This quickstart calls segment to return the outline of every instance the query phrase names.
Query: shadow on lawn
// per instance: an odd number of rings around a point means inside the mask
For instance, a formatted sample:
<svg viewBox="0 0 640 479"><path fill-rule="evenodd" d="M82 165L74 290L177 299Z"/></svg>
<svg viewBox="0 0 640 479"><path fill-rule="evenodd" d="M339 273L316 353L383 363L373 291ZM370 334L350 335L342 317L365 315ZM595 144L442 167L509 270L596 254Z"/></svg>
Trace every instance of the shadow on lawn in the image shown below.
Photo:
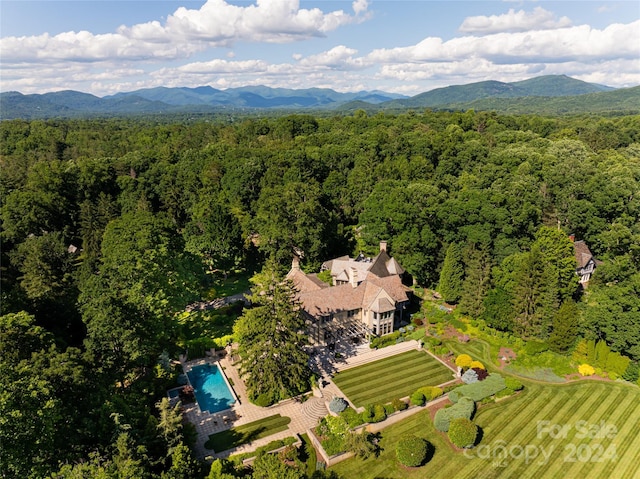
<svg viewBox="0 0 640 479"><path fill-rule="evenodd" d="M205 448L214 450L216 453L232 449L241 445L249 443L256 439L259 439L263 433L267 431L267 427L263 426L259 426L248 431L238 431L233 428L210 435L208 440L205 444Z"/></svg>

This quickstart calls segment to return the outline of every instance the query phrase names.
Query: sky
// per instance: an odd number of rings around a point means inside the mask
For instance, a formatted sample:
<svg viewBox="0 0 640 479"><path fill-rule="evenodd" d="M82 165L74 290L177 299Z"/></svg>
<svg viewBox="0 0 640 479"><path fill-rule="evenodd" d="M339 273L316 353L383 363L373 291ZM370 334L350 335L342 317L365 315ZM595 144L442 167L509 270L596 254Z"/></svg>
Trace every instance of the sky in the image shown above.
<svg viewBox="0 0 640 479"><path fill-rule="evenodd" d="M542 75L567 75L581 80L620 88L640 85L640 4L639 0L605 1L510 1L300 0L161 0L1 0L0 5L0 91L18 91L25 94L67 90L75 90L102 96L149 87L194 87L207 85L219 89L252 85L300 89L315 87L345 92L378 90L411 95L441 87L487 80L518 81Z"/></svg>

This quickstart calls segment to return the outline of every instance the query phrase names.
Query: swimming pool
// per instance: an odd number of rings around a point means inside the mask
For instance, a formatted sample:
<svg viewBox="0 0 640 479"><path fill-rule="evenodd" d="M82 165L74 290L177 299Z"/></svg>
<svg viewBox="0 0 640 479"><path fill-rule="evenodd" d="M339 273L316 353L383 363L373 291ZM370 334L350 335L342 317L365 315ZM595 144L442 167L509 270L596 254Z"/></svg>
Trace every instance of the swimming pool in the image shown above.
<svg viewBox="0 0 640 479"><path fill-rule="evenodd" d="M205 364L193 367L187 374L190 382L194 389L195 396L201 411L207 411L213 413L227 409L231 407L237 400L227 384L226 379L218 365Z"/></svg>

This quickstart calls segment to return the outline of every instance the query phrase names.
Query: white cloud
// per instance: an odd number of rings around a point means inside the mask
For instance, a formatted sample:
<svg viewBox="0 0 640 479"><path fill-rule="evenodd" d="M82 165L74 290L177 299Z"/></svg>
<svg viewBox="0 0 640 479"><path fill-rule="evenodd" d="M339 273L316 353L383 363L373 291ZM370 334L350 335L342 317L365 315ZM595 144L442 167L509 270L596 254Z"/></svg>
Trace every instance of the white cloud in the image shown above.
<svg viewBox="0 0 640 479"><path fill-rule="evenodd" d="M116 32L107 34L96 34L86 31L62 33L54 36L47 34L25 37L8 37L0 39L3 64L34 61L47 62L64 59L70 61L93 62L108 61L112 59L127 60L161 60L185 58L208 47L228 47L239 41L254 42L283 43L321 36L344 25L359 21L358 16L365 12L368 6L365 0L354 1L355 17L340 10L325 13L317 8L301 9L298 0L257 0L255 4L243 7L232 5L223 0L208 0L199 10L181 7L168 17L164 25L157 21L118 28Z"/></svg>
<svg viewBox="0 0 640 479"><path fill-rule="evenodd" d="M571 20L566 16L559 19L551 12L546 10L541 7L537 7L531 12L526 12L523 10L516 11L511 9L505 14L499 15L467 17L459 28L460 32L469 33L489 34L501 32L522 32L532 30L542 30L562 28L572 26Z"/></svg>
<svg viewBox="0 0 640 479"><path fill-rule="evenodd" d="M459 61L469 58L484 58L496 63L591 61L599 61L620 58L632 59L640 57L640 43L630 39L637 39L640 26L640 20L629 24L613 24L602 30L594 29L586 25L560 29L510 33L500 33L484 36L470 36L460 37L444 42L439 38L430 37L413 46L373 50L366 58L368 63L443 62Z"/></svg>
<svg viewBox="0 0 640 479"><path fill-rule="evenodd" d="M317 68L323 67L340 70L360 69L366 67L362 58L353 58L357 54L357 50L341 45L324 52L303 58L298 58L300 65L308 67Z"/></svg>
<svg viewBox="0 0 640 479"><path fill-rule="evenodd" d="M368 0L354 0L352 3L352 7L357 16L365 13L367 11L369 4L368 5Z"/></svg>

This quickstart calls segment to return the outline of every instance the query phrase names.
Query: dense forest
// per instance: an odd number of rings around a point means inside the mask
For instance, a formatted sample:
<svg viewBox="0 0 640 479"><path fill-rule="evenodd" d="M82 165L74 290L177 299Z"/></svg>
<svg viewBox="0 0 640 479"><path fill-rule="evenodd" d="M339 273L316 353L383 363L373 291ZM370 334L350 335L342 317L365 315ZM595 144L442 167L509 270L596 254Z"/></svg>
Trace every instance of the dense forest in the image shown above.
<svg viewBox="0 0 640 479"><path fill-rule="evenodd" d="M374 254L380 240L388 240L392 253L420 286L436 288L471 317L483 318L491 327L529 339L546 340L559 352L569 351L580 337L604 341L614 350L631 358L635 366L640 359L640 116L600 117L593 116L555 117L499 115L485 112L435 112L369 115L360 110L349 116L322 117L291 115L271 118L241 117L212 121L197 119L176 122L128 119L0 122L2 251L0 353L0 477L198 477L209 472L191 457L188 431L162 397L174 379L167 360L180 354L178 318L187 305L202 298L213 277L244 269L258 271L266 261L288 269L294 247L304 251L303 269L317 271L321 261L344 254ZM585 241L601 263L585 292L578 287L570 235Z"/></svg>

